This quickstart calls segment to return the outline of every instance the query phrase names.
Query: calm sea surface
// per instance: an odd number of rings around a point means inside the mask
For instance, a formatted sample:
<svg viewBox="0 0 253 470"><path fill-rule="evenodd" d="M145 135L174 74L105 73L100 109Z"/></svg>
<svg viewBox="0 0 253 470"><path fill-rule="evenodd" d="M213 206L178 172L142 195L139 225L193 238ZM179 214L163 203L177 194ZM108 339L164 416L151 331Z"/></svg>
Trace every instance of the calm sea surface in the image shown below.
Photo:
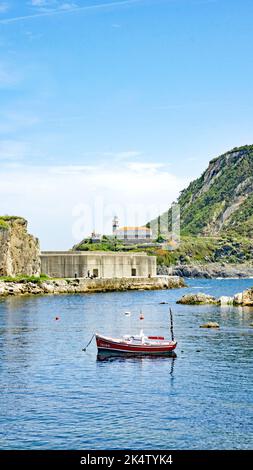
<svg viewBox="0 0 253 470"><path fill-rule="evenodd" d="M219 296L235 294L253 285L253 280L187 280L189 289L165 291L112 293L0 299L0 375L1 379L0 424L0 449L182 449L253 449L253 327L253 309L245 308L176 305L175 301L186 292L204 292ZM168 305L159 305L163 301L168 301L173 308L175 333L178 341L177 358L116 358L104 361L97 360L95 342L91 344L85 354L82 350L94 331L112 335L139 332L141 325L146 333L169 334L168 323ZM200 329L199 325L208 320L220 322L220 331ZM139 321L140 308L144 311L145 321ZM131 318L124 315L126 309L132 312Z"/></svg>

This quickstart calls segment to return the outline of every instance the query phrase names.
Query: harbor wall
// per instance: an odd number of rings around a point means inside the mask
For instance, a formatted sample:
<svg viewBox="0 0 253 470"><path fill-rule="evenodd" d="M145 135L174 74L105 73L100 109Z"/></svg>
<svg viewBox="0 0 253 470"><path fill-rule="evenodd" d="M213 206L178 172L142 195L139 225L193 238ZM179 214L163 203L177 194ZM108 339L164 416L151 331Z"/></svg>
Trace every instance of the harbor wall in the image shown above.
<svg viewBox="0 0 253 470"><path fill-rule="evenodd" d="M141 253L103 252L74 252L41 252L41 272L53 278L86 278L89 276L102 279L136 277L152 277L156 276L157 267L155 256L149 256L145 253Z"/></svg>

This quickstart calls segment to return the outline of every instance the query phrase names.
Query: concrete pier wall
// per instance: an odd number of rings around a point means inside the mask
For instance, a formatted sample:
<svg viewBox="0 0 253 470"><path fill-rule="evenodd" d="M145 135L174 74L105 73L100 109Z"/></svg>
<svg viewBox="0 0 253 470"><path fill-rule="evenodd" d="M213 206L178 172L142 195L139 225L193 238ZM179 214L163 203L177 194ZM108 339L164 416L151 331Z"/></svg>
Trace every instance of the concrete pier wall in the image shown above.
<svg viewBox="0 0 253 470"><path fill-rule="evenodd" d="M41 252L41 272L53 278L75 278L73 277L85 278L89 275L102 279L116 278L145 277L155 277L157 268L155 256L149 256L145 253L131 253L133 254L114 252Z"/></svg>

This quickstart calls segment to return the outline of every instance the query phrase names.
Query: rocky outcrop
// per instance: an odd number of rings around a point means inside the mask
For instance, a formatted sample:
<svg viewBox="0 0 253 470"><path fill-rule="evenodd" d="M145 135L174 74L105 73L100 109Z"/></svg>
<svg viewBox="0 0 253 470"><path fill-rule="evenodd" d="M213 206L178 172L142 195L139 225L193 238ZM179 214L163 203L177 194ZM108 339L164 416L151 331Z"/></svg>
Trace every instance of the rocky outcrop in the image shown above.
<svg viewBox="0 0 253 470"><path fill-rule="evenodd" d="M91 279L79 278L75 279L45 280L40 280L32 282L28 281L20 282L0 282L0 296L13 295L22 295L29 294L33 295L44 294L93 293L98 292L137 290L150 290L169 289L183 287L185 286L183 279L176 277L167 277L137 278L105 279Z"/></svg>
<svg viewBox="0 0 253 470"><path fill-rule="evenodd" d="M201 325L200 324L200 328L214 328L218 329L220 327L218 323L214 322L209 322L205 323Z"/></svg>
<svg viewBox="0 0 253 470"><path fill-rule="evenodd" d="M166 275L170 274L179 276L183 277L204 278L246 278L253 277L253 266L249 264L232 264L211 263L207 264L195 264L189 265L185 264L181 264L174 266L169 267L165 266L158 266L157 273L158 271L158 275Z"/></svg>
<svg viewBox="0 0 253 470"><path fill-rule="evenodd" d="M201 305L210 304L223 306L226 305L242 306L253 307L253 287L246 290L241 293L239 293L232 297L223 296L219 298L214 297L203 293L191 294L187 294L177 301L178 304L193 305Z"/></svg>
<svg viewBox="0 0 253 470"><path fill-rule="evenodd" d="M217 305L221 302L216 298L210 295L209 295L202 293L198 293L196 294L187 294L177 301L178 304L194 305L209 304Z"/></svg>
<svg viewBox="0 0 253 470"><path fill-rule="evenodd" d="M252 307L253 305L253 288L251 288L246 290L241 293L236 294L233 299L233 301L234 305L243 306L248 306Z"/></svg>
<svg viewBox="0 0 253 470"><path fill-rule="evenodd" d="M10 276L14 277L19 275L36 276L40 276L40 252L38 239L27 233L27 222L25 219L17 217L1 217L0 232L0 276Z"/></svg>

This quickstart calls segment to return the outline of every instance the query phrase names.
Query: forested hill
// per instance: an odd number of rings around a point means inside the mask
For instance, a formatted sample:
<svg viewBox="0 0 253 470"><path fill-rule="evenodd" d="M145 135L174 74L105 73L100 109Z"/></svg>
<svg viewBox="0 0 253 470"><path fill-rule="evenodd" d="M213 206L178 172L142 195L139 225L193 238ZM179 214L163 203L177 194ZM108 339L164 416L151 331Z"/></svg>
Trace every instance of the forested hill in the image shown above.
<svg viewBox="0 0 253 470"><path fill-rule="evenodd" d="M238 148L236 148L210 161L209 165L205 172L199 178L192 182L186 189L182 191L177 201L180 205L181 219L181 235L192 236L200 235L205 236L212 236L229 235L233 237L242 236L253 238L253 145L249 145ZM150 222L151 227L155 229L159 226L161 233L165 233L171 230L171 207L169 211L163 214L157 219Z"/></svg>

